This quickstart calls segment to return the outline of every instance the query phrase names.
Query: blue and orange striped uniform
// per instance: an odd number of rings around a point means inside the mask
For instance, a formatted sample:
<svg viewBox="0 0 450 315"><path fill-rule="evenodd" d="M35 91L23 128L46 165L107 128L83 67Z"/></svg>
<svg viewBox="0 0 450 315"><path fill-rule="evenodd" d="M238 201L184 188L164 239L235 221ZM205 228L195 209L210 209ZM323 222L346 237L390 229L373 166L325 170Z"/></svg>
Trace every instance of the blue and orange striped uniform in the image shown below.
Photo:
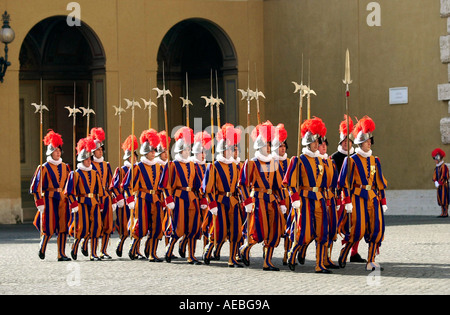
<svg viewBox="0 0 450 315"><path fill-rule="evenodd" d="M437 189L437 202L439 206L441 206L442 211L441 216L448 216L449 194L449 186L448 182L449 178L449 170L446 164L442 162L442 165L436 166L433 175L433 181L439 183L439 187Z"/></svg>
<svg viewBox="0 0 450 315"><path fill-rule="evenodd" d="M68 229L68 224L70 220L70 211L66 196L63 193L65 184L70 173L70 169L68 165L64 163L57 165L47 162L42 165L42 177L41 174L41 167L38 166L32 179L29 192L34 195L35 204L44 204L45 208L42 215L38 210L33 223L41 234L41 252L44 253L49 240L56 232L58 236L57 242L58 246L58 258L65 257L65 247ZM43 195L40 194L41 177L42 179L42 191Z"/></svg>
<svg viewBox="0 0 450 315"><path fill-rule="evenodd" d="M100 162L96 162L95 159L92 162L92 168L98 172L100 176L103 189L104 195L99 201L103 208L101 209L102 225L102 235L101 254L107 254L106 251L110 236L113 232L114 228L113 211L112 206L116 201L112 196L112 192L110 188L112 180L112 172L111 167L109 162L104 161Z"/></svg>
<svg viewBox="0 0 450 315"><path fill-rule="evenodd" d="M145 235L148 235L149 243L148 241L149 248L148 249L149 259L159 259L156 255L158 241L163 237L163 215L160 197L158 190L158 186L162 173L162 167L155 162L152 166L141 161L134 166L133 173L129 170L124 180L123 187L126 190L135 195L135 203L133 221L130 226L130 233L133 240L131 252L134 256L137 251L137 246Z"/></svg>
<svg viewBox="0 0 450 315"><path fill-rule="evenodd" d="M127 204L124 202L124 207L117 207L116 211L116 215L115 228L117 229L120 239L118 247L119 251L122 252L124 239L129 236L128 222L130 218L130 210ZM111 182L110 189L113 193L117 201L124 200L124 191L122 185L123 180L129 169L125 164L124 166L116 168Z"/></svg>
<svg viewBox="0 0 450 315"><path fill-rule="evenodd" d="M370 263L375 261L375 256L379 249L384 238L385 226L384 214L381 206L386 204L385 190L387 186L387 182L383 175L379 158L372 155L366 158L358 154L354 154L349 159L345 158L339 178L338 184L342 189L345 197L344 204L352 203L353 207L351 215L351 227L349 231L347 222L349 217L344 209L343 214L344 215L338 231L344 235L345 246L342 248L339 259L340 262L346 262L348 254L352 245L364 237L369 246L368 257L367 261Z"/></svg>
<svg viewBox="0 0 450 315"><path fill-rule="evenodd" d="M316 262L315 271L326 270L323 258L328 241L329 229L328 216L324 192L326 188L326 180L324 180L325 170L323 160L319 157L311 157L303 153L300 157L292 157L288 169L282 182L291 189L291 201L300 200L301 205L296 214L295 223L292 227L290 236L293 243L287 259L294 265L296 255L299 250L302 257L305 257L307 247L314 239L316 242Z"/></svg>
<svg viewBox="0 0 450 315"><path fill-rule="evenodd" d="M86 171L79 169L71 172L67 181L64 192L67 196L69 200L70 208L78 207L78 211L72 215L72 220L70 227L69 232L75 239L72 249L75 254L78 248L79 243L84 237L87 248L87 239L91 238L91 253L92 257L96 257L97 243L98 239L101 235L102 231L102 224L99 201L104 196L104 192L102 182L99 173L94 170Z"/></svg>
<svg viewBox="0 0 450 315"><path fill-rule="evenodd" d="M247 215L247 241L240 249L241 256L244 256L248 261L250 249L253 245L260 242L264 242L265 257L264 262L264 267L274 267L271 261L274 248L279 245L280 239L284 232L283 221L283 215L280 209L280 204L283 204L285 198L282 183L282 177L279 169L273 160L269 162L264 162L256 158L250 160L246 160L240 172L240 179L239 183L245 206L254 202L254 211Z"/></svg>
<svg viewBox="0 0 450 315"><path fill-rule="evenodd" d="M284 236L283 234L284 242L284 250L283 262L286 263L287 259L288 252L292 244L289 236L290 232L290 226L295 216L295 212L290 210L290 203L289 192L287 188L283 186L284 193L285 197L284 201L287 209L287 211L282 218L284 219L283 224ZM290 163L290 158L283 159L285 160L279 159L275 160L275 163L277 163L280 170L281 175L282 179L283 179L287 171L288 167Z"/></svg>
<svg viewBox="0 0 450 315"><path fill-rule="evenodd" d="M228 164L216 161L208 166L202 185L202 191L208 196L209 202L209 209L217 207L217 216L212 215L213 227L207 247L205 249L205 257L211 258L212 248L215 247L216 257L220 253L220 249L227 239L230 241L230 252L228 264L234 265L238 264L236 258L238 245L242 238L242 219L241 215L237 189L239 181L239 171L237 165L232 162Z"/></svg>
<svg viewBox="0 0 450 315"><path fill-rule="evenodd" d="M198 262L194 255L195 251L196 240L200 238L201 232L201 215L198 197L194 192L200 190L201 184L196 173L196 168L193 162L186 163L175 160L165 165L159 186L159 188L167 192L171 191L173 200L175 205L174 209L170 213L170 217L171 235L169 245L167 246L166 257L171 257L173 252L173 248L176 242L180 237L185 236L188 240L189 253L188 262Z"/></svg>

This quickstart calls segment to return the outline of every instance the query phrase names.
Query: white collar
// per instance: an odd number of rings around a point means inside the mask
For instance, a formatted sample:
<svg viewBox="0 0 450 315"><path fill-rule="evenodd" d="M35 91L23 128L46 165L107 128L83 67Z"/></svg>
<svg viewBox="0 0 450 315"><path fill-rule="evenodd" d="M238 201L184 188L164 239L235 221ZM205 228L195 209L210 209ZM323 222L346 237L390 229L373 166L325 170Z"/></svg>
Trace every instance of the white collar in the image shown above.
<svg viewBox="0 0 450 315"><path fill-rule="evenodd" d="M319 157L326 160L327 158L328 160L328 154L326 153L323 155L322 156L319 152Z"/></svg>
<svg viewBox="0 0 450 315"><path fill-rule="evenodd" d="M158 157L154 159L158 162L156 163L159 163L161 165L166 165L167 163L167 161L163 161L160 157Z"/></svg>
<svg viewBox="0 0 450 315"><path fill-rule="evenodd" d="M437 164L436 163L436 167L442 166L441 165L445 162L443 160Z"/></svg>
<svg viewBox="0 0 450 315"><path fill-rule="evenodd" d="M93 157L93 161L97 163L102 163L104 161L104 157L103 156L100 158L96 158L94 155Z"/></svg>
<svg viewBox="0 0 450 315"><path fill-rule="evenodd" d="M343 154L346 155L348 154L348 151L344 150L343 149L341 145L338 146L338 151ZM350 155L352 155L355 151L354 147L351 147L350 151Z"/></svg>
<svg viewBox="0 0 450 315"><path fill-rule="evenodd" d="M83 171L91 171L92 169L92 163L89 167L85 167L81 162L77 164L77 168Z"/></svg>
<svg viewBox="0 0 450 315"><path fill-rule="evenodd" d="M188 159L184 159L180 153L177 153L175 156L175 160L176 160L183 163L189 163L189 161L190 163L189 158Z"/></svg>
<svg viewBox="0 0 450 315"><path fill-rule="evenodd" d="M236 161L235 160L233 157L231 157L228 159L225 158L222 153L220 153L216 155L216 160L225 164L230 164Z"/></svg>
<svg viewBox="0 0 450 315"><path fill-rule="evenodd" d="M129 169L131 167L131 163L127 160L124 161L124 166L128 167Z"/></svg>
<svg viewBox="0 0 450 315"><path fill-rule="evenodd" d="M317 150L314 152L311 151L308 147L304 147L302 150L302 152L303 154L308 156L312 158L316 158L319 157L319 151Z"/></svg>
<svg viewBox="0 0 450 315"><path fill-rule="evenodd" d="M150 160L144 156L141 156L140 161L145 164L151 166L155 165L157 163L156 159Z"/></svg>
<svg viewBox="0 0 450 315"><path fill-rule="evenodd" d="M62 158L58 158L60 159L58 160L51 159L53 158L51 156L47 156L47 162L51 163L52 164L57 166L61 164L62 162Z"/></svg>
<svg viewBox="0 0 450 315"><path fill-rule="evenodd" d="M269 155L265 156L261 153L258 151L255 152L255 157L263 162L267 162L266 163L271 161L272 159L272 155Z"/></svg>
<svg viewBox="0 0 450 315"><path fill-rule="evenodd" d="M372 150L367 151L369 152L365 152L360 148L356 148L355 152L365 158L367 158L371 156L372 154Z"/></svg>
<svg viewBox="0 0 450 315"><path fill-rule="evenodd" d="M240 162L240 157L239 156L235 159L233 159L234 163L239 164Z"/></svg>
<svg viewBox="0 0 450 315"><path fill-rule="evenodd" d="M286 153L282 156L278 155L278 153L277 153L274 151L273 150L272 155L273 159L275 160L279 160L283 161L287 159L287 153Z"/></svg>
<svg viewBox="0 0 450 315"><path fill-rule="evenodd" d="M188 159L191 161L197 164L204 165L206 163L206 159L204 160L199 160L194 156L192 156Z"/></svg>

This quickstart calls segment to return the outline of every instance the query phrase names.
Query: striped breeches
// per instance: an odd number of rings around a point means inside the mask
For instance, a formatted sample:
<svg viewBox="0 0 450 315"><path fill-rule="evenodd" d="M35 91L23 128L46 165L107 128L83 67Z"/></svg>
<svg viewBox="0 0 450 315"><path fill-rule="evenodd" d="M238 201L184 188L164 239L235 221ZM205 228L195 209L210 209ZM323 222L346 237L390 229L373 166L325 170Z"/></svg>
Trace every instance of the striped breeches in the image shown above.
<svg viewBox="0 0 450 315"><path fill-rule="evenodd" d="M102 230L102 224L100 211L98 203L94 206L87 206L89 205L79 203L77 212L73 214L72 222L71 227L71 234L77 239L88 238L92 237L95 238L99 238L101 234Z"/></svg>
<svg viewBox="0 0 450 315"><path fill-rule="evenodd" d="M220 203L217 203L218 211L216 216L213 216L214 224L213 222L214 230L214 238L218 244L225 242L227 239L231 242L237 242L241 241L242 237L242 219L240 213L239 205L235 203L235 206L231 208L230 207Z"/></svg>
<svg viewBox="0 0 450 315"><path fill-rule="evenodd" d="M249 243L250 245L261 242L270 247L277 247L280 241L281 236L284 234L283 220L281 211L280 211L276 202L268 202L263 199L257 198L255 200L255 207L254 212L250 214L249 230L250 238Z"/></svg>
<svg viewBox="0 0 450 315"><path fill-rule="evenodd" d="M197 198L190 203L189 197L174 197L175 207L172 211L171 222L172 237L177 239L185 235L188 238L193 238L197 239L200 238L201 226L201 214L199 204Z"/></svg>
<svg viewBox="0 0 450 315"><path fill-rule="evenodd" d="M103 209L101 212L102 222L102 232L105 234L111 234L113 231L113 226L114 228L113 221L113 220L112 199L110 195L105 195L107 196L102 197Z"/></svg>
<svg viewBox="0 0 450 315"><path fill-rule="evenodd" d="M128 222L130 218L130 210L127 205L123 205L125 206L122 208L117 208L116 211L116 228L120 237L125 237L129 236L128 223Z"/></svg>
<svg viewBox="0 0 450 315"><path fill-rule="evenodd" d="M326 209L326 204L324 199L318 200L314 200L301 196L301 207L297 211L294 230L294 242L300 245L306 245L310 243L314 240L320 244L325 244L328 242L329 232L329 219L328 212L323 210Z"/></svg>
<svg viewBox="0 0 450 315"><path fill-rule="evenodd" d="M67 233L68 225L70 218L70 211L68 206L67 199L57 200L59 199L51 198L45 195L45 208L42 214L38 211L37 212L33 223L38 230L43 234L47 236L51 236L57 233ZM42 225L42 231L41 228L41 223Z"/></svg>
<svg viewBox="0 0 450 315"><path fill-rule="evenodd" d="M148 234L150 239L151 238L161 239L163 234L163 214L160 202L152 203L144 199L140 198L136 198L136 205L135 203L133 226L130 227L130 233L133 238L138 239L143 237Z"/></svg>

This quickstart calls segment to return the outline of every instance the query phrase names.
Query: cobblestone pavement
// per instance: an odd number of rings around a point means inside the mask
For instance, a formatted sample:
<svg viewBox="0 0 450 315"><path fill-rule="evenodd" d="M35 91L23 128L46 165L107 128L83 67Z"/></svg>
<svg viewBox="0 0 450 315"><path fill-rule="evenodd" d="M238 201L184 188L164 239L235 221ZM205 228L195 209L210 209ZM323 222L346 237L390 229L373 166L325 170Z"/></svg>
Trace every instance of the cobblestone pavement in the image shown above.
<svg viewBox="0 0 450 315"><path fill-rule="evenodd" d="M52 238L48 246L45 260L40 260L37 255L39 239L38 233L31 224L13 225L0 225L0 294L23 294L27 295L42 294L84 294L95 295L100 294L205 295L307 295L378 294L383 295L400 294L409 295L450 294L450 218L442 219L426 216L386 216L387 224L384 243L376 260L383 266L385 271L366 272L363 264L348 263L345 269L334 270L332 274L314 274L315 252L314 246L310 246L307 253L305 265L298 265L294 272L282 265L283 241L275 251L273 261L281 270L277 272L262 271L262 246L256 244L251 250L251 266L240 269L227 268L228 245L223 245L221 261L212 261L210 265L190 265L183 259L174 260L170 263L151 263L146 260L132 261L127 256L129 240L125 243L124 254L120 259L115 254L115 246L118 239L117 235L112 236L109 251L113 259L109 261L91 262L79 252L77 261L65 262L57 262L56 238ZM332 258L336 262L341 247L340 238L334 247ZM362 240L359 249L364 258L367 254L367 244ZM159 242L158 255L164 258L164 242ZM202 251L199 240L196 255L200 259ZM70 254L70 244L65 253Z"/></svg>

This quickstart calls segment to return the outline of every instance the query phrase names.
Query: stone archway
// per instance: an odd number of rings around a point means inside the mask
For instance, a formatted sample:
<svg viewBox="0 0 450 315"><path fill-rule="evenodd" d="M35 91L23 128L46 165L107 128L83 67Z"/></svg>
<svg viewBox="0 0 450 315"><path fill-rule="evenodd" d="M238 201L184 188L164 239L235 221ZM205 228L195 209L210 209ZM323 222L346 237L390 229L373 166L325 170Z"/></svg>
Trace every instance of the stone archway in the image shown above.
<svg viewBox="0 0 450 315"><path fill-rule="evenodd" d="M20 146L22 205L24 212L24 221L28 221L35 210L32 198L28 193L30 179L39 163L39 145L43 143L39 138L39 122L30 103L40 103L41 93L43 102L50 110L44 114L43 131L45 135L47 129L52 129L61 134L64 142L63 151L63 160L73 168L73 119L68 117L69 112L64 107L74 105L74 82L76 86L75 103L77 107L83 106L87 107L89 94L89 104L96 114L90 118L90 127L97 126L105 127L105 85L105 65L106 59L103 47L95 32L86 24L82 22L80 26L68 27L65 16L53 16L45 19L33 26L26 36L22 44L19 57L20 62L19 85L20 123ZM87 128L87 119L78 114L76 124L76 132L75 141L86 136ZM31 207L31 214L26 210ZM42 93L41 92L41 78L42 80Z"/></svg>
<svg viewBox="0 0 450 315"><path fill-rule="evenodd" d="M197 132L210 126L210 113L209 108L205 109L205 102L200 96L211 96L211 70L213 74L213 82L212 87L213 95L216 96L216 85L215 74L217 70L218 94L225 104L220 110L221 124L228 122L236 124L238 119L237 79L238 75L236 51L232 42L223 29L209 20L196 18L181 21L172 27L164 37L160 45L157 58L158 64L158 86L162 87L162 70L164 61L166 85L171 91L173 96L170 101L168 109L169 131L177 126L186 124L186 114L179 97L186 95L185 77L187 72L189 79L189 99L195 104L190 109L190 126ZM159 126L164 126L164 119L163 106L158 106L159 115ZM201 126L196 124L194 129L194 118L201 118ZM217 125L217 119L213 124Z"/></svg>

